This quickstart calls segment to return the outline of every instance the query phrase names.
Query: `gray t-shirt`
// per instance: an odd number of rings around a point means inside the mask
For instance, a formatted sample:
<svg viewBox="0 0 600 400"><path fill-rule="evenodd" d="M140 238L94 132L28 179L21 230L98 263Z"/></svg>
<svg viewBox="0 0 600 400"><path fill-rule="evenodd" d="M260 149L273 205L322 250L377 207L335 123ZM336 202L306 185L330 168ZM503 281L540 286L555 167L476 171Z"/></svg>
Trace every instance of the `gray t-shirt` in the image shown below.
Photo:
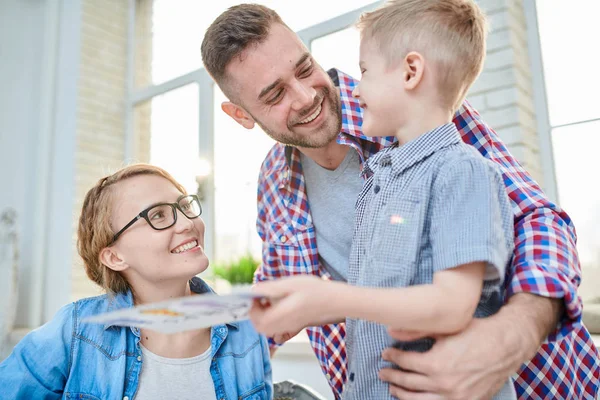
<svg viewBox="0 0 600 400"><path fill-rule="evenodd" d="M188 399L216 400L216 394L210 371L212 346L208 348L205 352L195 357L178 359L162 357L151 352L142 345L142 367L138 390L135 396L136 400Z"/></svg>
<svg viewBox="0 0 600 400"><path fill-rule="evenodd" d="M502 305L503 293L501 285L514 248L513 215L501 174L494 163L484 158L473 148L463 142L454 124L447 124L422 135L402 146L384 149L367 160L364 172L371 174L357 200L356 224L349 264L348 282L353 285L382 288L404 287L431 283L436 272L475 262L485 262L487 267L483 289L474 317L484 317L496 313ZM381 368L393 366L381 358L382 351L394 343L387 332L387 327L370 321L347 319L348 380L344 388L343 399L391 399L388 384L379 379L378 372ZM433 345L431 340L396 343L403 350L426 351ZM515 399L514 385L509 381L493 399Z"/></svg>
<svg viewBox="0 0 600 400"><path fill-rule="evenodd" d="M342 163L333 171L323 168L308 157L301 154L301 160L310 210L316 234L317 245L321 264L332 276L336 280L347 281L348 259L352 242L352 235L354 227L354 214L356 199L364 183L361 175L359 155L355 149L350 147ZM332 190L333 186L337 190Z"/></svg>

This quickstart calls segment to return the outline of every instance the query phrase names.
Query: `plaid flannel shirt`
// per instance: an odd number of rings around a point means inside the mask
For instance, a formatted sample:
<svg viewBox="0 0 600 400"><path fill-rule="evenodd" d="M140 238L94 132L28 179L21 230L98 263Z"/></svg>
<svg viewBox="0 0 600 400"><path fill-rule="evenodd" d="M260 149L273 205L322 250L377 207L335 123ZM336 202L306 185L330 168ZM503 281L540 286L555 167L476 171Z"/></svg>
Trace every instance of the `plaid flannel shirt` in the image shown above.
<svg viewBox="0 0 600 400"><path fill-rule="evenodd" d="M495 132L484 123L477 112L466 101L455 115L454 120L464 142L472 145L484 156L500 166L514 212L515 228L515 250L511 268L507 270L506 283L507 298L518 292L532 293L546 297L564 299L566 314L556 331L550 335L530 362L523 365L514 380L519 399L596 399L600 378L599 355L589 333L581 323L582 303L577 294L581 273L576 247L576 236L573 224L565 212L547 199L539 186L511 155ZM319 262L315 230L312 221L298 149L276 143L264 160L259 177L257 230L263 242L263 262L256 274L256 281L269 280L291 275L312 274L327 279L331 278ZM362 113L357 100L351 96L357 81L340 71L330 70L330 75L340 90L342 110L342 128L336 142L351 146L357 150L362 164L371 155L394 142L396 138L369 138L361 133ZM333 324L325 326L306 328L313 349L336 397L340 398L346 378L345 324Z"/></svg>

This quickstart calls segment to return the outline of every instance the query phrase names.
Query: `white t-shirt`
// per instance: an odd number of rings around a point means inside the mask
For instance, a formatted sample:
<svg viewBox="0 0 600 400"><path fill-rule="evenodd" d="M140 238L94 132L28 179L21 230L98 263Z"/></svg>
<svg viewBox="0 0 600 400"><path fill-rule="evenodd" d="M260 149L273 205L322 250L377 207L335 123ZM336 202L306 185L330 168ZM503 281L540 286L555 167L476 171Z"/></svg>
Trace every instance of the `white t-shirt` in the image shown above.
<svg viewBox="0 0 600 400"><path fill-rule="evenodd" d="M134 400L155 400L172 399L216 400L214 385L210 372L211 358L211 346L202 354L189 358L167 358L159 356L151 352L143 346L141 346L143 359L138 389Z"/></svg>

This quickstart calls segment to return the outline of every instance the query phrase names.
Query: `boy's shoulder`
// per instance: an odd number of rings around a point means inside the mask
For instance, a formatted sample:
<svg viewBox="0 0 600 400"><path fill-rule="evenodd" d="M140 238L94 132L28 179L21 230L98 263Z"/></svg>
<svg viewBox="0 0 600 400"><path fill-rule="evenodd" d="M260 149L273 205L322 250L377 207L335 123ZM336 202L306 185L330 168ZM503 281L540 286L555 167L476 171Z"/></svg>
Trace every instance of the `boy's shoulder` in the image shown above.
<svg viewBox="0 0 600 400"><path fill-rule="evenodd" d="M485 171L494 175L502 176L498 165L492 161L486 158L473 147L463 142L443 148L437 152L436 172L440 174L447 174L452 172L459 173L470 169Z"/></svg>

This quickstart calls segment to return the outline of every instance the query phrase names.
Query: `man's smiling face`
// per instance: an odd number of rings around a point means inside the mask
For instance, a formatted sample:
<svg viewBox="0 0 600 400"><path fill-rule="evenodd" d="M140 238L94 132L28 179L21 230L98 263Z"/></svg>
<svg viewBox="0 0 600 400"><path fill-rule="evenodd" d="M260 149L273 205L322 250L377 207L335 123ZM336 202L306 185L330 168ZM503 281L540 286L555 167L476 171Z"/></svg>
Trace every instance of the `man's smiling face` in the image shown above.
<svg viewBox="0 0 600 400"><path fill-rule="evenodd" d="M324 147L336 138L341 128L341 109L338 91L325 71L314 61L306 48L297 35L281 24L274 23L266 40L255 45L251 45L229 63L226 68L227 84L235 94L236 103L245 110L268 135L280 143L299 147L314 148Z"/></svg>

